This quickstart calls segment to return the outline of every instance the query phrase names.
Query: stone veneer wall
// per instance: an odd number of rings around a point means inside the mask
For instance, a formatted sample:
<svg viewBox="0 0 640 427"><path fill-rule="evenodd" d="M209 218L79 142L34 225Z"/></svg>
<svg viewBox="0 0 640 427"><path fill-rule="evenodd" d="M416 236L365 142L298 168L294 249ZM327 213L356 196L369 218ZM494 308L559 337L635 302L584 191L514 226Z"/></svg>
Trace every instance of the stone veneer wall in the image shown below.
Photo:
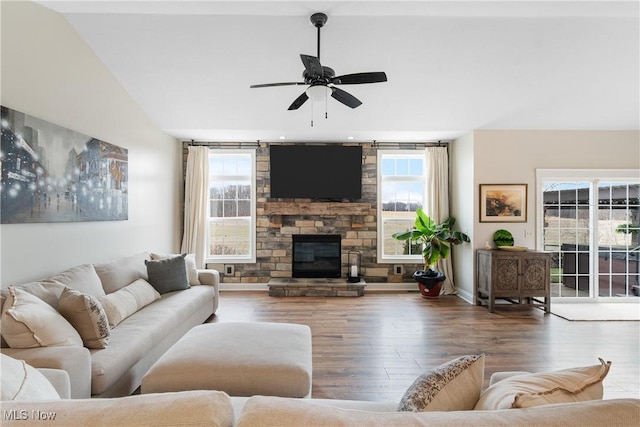
<svg viewBox="0 0 640 427"><path fill-rule="evenodd" d="M352 249L362 253L362 264L365 282L412 282L411 273L423 266L419 264L404 264L404 275L394 275L392 264L380 264L376 263L377 251L377 149L371 144L360 144L363 148L362 189L362 198L356 201L342 202L315 202L309 199L270 199L269 156L269 144L263 143L233 143L206 143L210 148L225 149L256 147L256 195L257 199L256 264L234 264L235 272L233 276L224 275L224 264L208 264L208 268L213 268L221 272L221 281L228 283L266 283L272 278L291 278L292 246L292 234L341 234L342 240L343 276L347 273L347 252ZM385 144L384 149L422 149L425 145L405 144ZM188 142L183 142L185 171Z"/></svg>

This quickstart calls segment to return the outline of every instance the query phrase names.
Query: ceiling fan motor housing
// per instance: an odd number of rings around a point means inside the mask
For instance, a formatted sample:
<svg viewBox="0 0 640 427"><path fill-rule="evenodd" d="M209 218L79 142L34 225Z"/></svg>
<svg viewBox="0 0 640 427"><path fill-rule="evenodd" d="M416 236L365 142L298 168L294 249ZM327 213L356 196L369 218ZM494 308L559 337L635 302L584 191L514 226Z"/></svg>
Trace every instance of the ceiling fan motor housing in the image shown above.
<svg viewBox="0 0 640 427"><path fill-rule="evenodd" d="M335 71L331 68L326 66L322 66L322 70L323 74L322 77L317 76L313 76L305 69L302 74L304 80L306 84L314 84L312 83L321 84L328 84L335 76Z"/></svg>

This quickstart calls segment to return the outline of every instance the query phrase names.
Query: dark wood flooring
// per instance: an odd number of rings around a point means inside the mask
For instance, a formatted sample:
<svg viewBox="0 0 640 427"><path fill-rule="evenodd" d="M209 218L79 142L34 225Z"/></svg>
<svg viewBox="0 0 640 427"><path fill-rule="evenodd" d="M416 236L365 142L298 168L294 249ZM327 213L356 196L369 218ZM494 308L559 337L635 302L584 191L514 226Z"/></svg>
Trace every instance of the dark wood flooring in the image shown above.
<svg viewBox="0 0 640 427"><path fill-rule="evenodd" d="M628 397L640 398L640 322L626 321L608 321L572 322L534 308L502 307L491 313L484 307L471 305L454 296L443 296L436 300L424 300L415 293L368 293L363 297L270 297L264 292L244 292L222 291L219 308L212 322L244 321L287 322L310 325L313 338L313 397L322 398L374 400L398 400L406 389L422 371L462 355L486 353L485 386L492 372L509 370L547 371L596 364L598 357L612 361L612 368L604 383L605 399Z"/></svg>

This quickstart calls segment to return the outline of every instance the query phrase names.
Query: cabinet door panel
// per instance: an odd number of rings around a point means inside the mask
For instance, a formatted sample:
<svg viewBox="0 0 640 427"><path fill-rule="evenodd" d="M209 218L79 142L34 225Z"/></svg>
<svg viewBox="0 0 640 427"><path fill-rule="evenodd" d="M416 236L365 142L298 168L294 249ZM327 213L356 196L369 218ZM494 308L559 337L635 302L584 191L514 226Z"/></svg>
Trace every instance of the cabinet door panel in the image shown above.
<svg viewBox="0 0 640 427"><path fill-rule="evenodd" d="M528 291L545 290L547 285L548 259L540 257L530 257L523 259L523 286L522 288L525 293Z"/></svg>
<svg viewBox="0 0 640 427"><path fill-rule="evenodd" d="M494 272L495 270L494 290L498 292L495 293L505 295L503 291L512 291L517 292L518 288L519 272L519 259L516 257L495 257L495 264Z"/></svg>

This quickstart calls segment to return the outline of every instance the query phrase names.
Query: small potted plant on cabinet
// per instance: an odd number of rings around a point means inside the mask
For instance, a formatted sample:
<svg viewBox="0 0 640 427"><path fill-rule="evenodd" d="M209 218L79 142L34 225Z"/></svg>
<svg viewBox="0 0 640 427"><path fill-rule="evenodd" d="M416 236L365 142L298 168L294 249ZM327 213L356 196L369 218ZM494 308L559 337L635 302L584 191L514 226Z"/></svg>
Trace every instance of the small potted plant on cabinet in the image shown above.
<svg viewBox="0 0 640 427"><path fill-rule="evenodd" d="M450 217L439 225L419 208L416 212L415 226L411 231L395 233L392 236L395 240L417 242L422 245L422 253L424 261L424 270L417 270L412 277L418 282L421 294L424 298L433 298L439 295L443 282L446 278L442 272L433 269L438 260L446 258L450 255L451 245L457 245L470 240L467 234L452 229L456 219Z"/></svg>

